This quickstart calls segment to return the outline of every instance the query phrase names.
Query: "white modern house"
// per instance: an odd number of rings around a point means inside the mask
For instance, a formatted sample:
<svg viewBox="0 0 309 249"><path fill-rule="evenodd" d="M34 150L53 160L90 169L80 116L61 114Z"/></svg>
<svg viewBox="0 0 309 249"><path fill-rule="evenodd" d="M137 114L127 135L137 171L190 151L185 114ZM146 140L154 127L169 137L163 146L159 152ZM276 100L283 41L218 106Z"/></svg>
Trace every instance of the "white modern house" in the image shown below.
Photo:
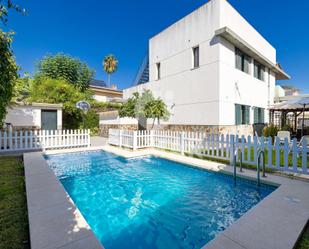
<svg viewBox="0 0 309 249"><path fill-rule="evenodd" d="M274 103L275 85L276 80L287 79L291 78L283 70L277 62L276 49L260 34L225 0L210 0L209 2L150 39L149 44L149 50L148 63L143 63L143 67L137 77L135 86L124 90L124 99L128 98L136 91L141 92L145 89L150 89L156 97L161 97L169 107L172 115L166 124L172 129L178 128L196 130L198 126L204 128L216 128L220 131L241 131L246 134L252 132L253 124L264 123L268 121L267 108Z"/></svg>

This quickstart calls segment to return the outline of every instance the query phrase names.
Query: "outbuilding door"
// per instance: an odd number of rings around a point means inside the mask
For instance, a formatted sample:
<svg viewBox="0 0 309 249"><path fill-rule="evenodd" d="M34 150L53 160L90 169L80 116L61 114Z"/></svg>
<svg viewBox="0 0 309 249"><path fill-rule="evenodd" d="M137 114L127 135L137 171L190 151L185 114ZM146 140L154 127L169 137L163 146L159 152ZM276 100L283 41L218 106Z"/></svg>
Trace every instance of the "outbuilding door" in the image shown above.
<svg viewBox="0 0 309 249"><path fill-rule="evenodd" d="M42 110L41 113L41 129L44 130L57 130L57 111L55 110Z"/></svg>

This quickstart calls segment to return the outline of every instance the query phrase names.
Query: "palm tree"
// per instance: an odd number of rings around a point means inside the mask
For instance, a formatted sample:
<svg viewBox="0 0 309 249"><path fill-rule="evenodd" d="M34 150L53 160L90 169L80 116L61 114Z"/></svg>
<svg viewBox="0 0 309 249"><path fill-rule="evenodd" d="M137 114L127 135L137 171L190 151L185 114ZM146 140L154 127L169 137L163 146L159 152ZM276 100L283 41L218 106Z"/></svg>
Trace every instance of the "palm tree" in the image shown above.
<svg viewBox="0 0 309 249"><path fill-rule="evenodd" d="M118 61L114 55L111 54L106 56L105 57L103 61L103 67L104 71L108 74L108 85L110 85L110 75L116 71L118 67Z"/></svg>

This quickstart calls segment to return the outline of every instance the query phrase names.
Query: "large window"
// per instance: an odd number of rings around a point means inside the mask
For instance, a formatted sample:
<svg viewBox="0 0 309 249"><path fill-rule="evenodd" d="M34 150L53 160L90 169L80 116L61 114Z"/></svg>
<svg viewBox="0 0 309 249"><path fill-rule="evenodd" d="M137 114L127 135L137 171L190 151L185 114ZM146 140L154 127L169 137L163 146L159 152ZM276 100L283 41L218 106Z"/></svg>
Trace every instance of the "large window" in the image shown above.
<svg viewBox="0 0 309 249"><path fill-rule="evenodd" d="M263 65L256 61L254 61L254 77L260 80L264 81L265 67Z"/></svg>
<svg viewBox="0 0 309 249"><path fill-rule="evenodd" d="M263 124L265 123L265 119L264 116L265 110L264 108L254 107L254 124Z"/></svg>
<svg viewBox="0 0 309 249"><path fill-rule="evenodd" d="M249 56L237 48L235 50L235 58L236 68L244 72L249 74L249 66L251 59Z"/></svg>
<svg viewBox="0 0 309 249"><path fill-rule="evenodd" d="M199 66L199 47L194 47L193 50L193 68L198 68Z"/></svg>
<svg viewBox="0 0 309 249"><path fill-rule="evenodd" d="M161 77L161 63L156 63L157 76L157 80L159 80Z"/></svg>
<svg viewBox="0 0 309 249"><path fill-rule="evenodd" d="M246 124L250 124L250 106L235 104L235 124L237 125Z"/></svg>

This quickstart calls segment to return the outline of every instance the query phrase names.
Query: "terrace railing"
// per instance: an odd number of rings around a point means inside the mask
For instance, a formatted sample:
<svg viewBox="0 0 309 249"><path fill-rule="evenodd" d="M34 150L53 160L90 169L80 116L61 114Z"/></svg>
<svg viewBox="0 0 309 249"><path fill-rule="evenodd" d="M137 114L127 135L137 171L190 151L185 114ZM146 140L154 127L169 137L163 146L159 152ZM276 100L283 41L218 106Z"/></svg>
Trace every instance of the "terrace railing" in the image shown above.
<svg viewBox="0 0 309 249"><path fill-rule="evenodd" d="M0 152L11 152L20 151L39 150L68 148L85 147L90 147L90 130L21 130L19 131L5 130L0 132Z"/></svg>
<svg viewBox="0 0 309 249"><path fill-rule="evenodd" d="M242 156L242 163L249 165L256 166L258 149L262 149L265 153L265 162L267 167L271 169L294 173L309 174L308 147L308 143L305 138L299 144L295 138L289 143L288 139L280 140L277 136L274 140L270 137L228 135L208 134L200 132L184 132L156 130L140 131L132 131L109 129L109 144L129 148L135 150L143 148L157 148L181 153L183 155L195 155L205 158L221 160L232 163L234 150L239 149L242 153L237 153L237 161L240 161L240 156Z"/></svg>

